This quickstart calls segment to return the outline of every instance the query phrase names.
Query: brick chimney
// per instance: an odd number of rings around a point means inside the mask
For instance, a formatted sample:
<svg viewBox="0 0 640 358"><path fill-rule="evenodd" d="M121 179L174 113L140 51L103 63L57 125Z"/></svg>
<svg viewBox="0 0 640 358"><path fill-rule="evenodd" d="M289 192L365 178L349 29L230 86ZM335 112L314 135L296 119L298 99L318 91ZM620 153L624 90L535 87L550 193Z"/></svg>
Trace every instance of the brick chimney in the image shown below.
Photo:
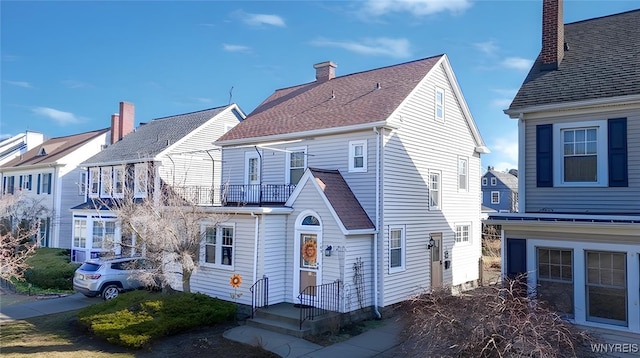
<svg viewBox="0 0 640 358"><path fill-rule="evenodd" d="M542 48L541 52L542 70L553 70L557 69L563 59L565 46L564 41L563 3L563 0L543 0L542 29Z"/></svg>
<svg viewBox="0 0 640 358"><path fill-rule="evenodd" d="M119 113L111 115L111 144L113 144L120 140L126 135L134 131L134 106L132 103L124 102L120 102L119 107Z"/></svg>
<svg viewBox="0 0 640 358"><path fill-rule="evenodd" d="M335 69L337 66L336 64L330 61L320 63L313 65L316 70L316 81L322 83L334 78L335 76Z"/></svg>

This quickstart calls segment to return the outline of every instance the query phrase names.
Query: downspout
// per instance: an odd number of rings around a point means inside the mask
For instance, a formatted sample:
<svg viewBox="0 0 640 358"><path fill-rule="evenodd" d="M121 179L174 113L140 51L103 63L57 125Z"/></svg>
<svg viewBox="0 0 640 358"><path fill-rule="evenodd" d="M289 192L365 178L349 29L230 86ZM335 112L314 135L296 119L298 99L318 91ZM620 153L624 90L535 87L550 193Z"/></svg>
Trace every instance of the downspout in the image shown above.
<svg viewBox="0 0 640 358"><path fill-rule="evenodd" d="M60 177L59 167L56 165L54 168L54 172L52 176L52 182L55 181L55 185L51 182L53 200L53 216L49 225L49 229L53 229L50 233L49 247L60 247L60 226L59 224L61 220L61 195L62 177ZM53 242L53 238L55 238L55 242Z"/></svg>
<svg viewBox="0 0 640 358"><path fill-rule="evenodd" d="M258 254L259 232L259 216L258 216L253 212L251 212L251 216L255 218L255 229L254 238L254 254L253 275L253 282L254 284L257 280L257 276Z"/></svg>
<svg viewBox="0 0 640 358"><path fill-rule="evenodd" d="M378 308L378 273L379 269L378 256L378 249L380 217L380 170L381 162L380 164L381 137L380 133L376 127L372 128L376 135L376 187L376 223L375 221L376 230L374 236L373 254L374 256L374 290L373 294L374 306L373 304L374 313L377 319L381 319L382 318Z"/></svg>

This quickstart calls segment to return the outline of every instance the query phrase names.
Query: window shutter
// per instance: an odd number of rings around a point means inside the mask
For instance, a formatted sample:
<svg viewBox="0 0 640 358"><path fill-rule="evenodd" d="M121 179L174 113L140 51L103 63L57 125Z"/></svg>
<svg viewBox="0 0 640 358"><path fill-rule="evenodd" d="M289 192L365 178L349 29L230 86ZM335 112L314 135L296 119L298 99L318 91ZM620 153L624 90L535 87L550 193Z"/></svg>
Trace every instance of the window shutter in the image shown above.
<svg viewBox="0 0 640 358"><path fill-rule="evenodd" d="M19 178L19 186L20 190L22 190L23 184L23 175L20 175Z"/></svg>
<svg viewBox="0 0 640 358"><path fill-rule="evenodd" d="M609 186L612 187L628 187L628 169L627 146L627 118L608 119L608 164Z"/></svg>
<svg viewBox="0 0 640 358"><path fill-rule="evenodd" d="M48 179L47 191L47 194L51 194L52 178L52 174L50 173L46 175L48 175L48 177L49 181Z"/></svg>
<svg viewBox="0 0 640 358"><path fill-rule="evenodd" d="M526 239L517 239L507 238L507 253L506 258L507 268L506 273L509 278L515 278L519 275L527 273L526 254Z"/></svg>
<svg viewBox="0 0 640 358"><path fill-rule="evenodd" d="M28 176L28 190L32 190L32 176L30 173Z"/></svg>
<svg viewBox="0 0 640 358"><path fill-rule="evenodd" d="M38 174L37 187L37 194L40 194L41 188L41 174Z"/></svg>
<svg viewBox="0 0 640 358"><path fill-rule="evenodd" d="M536 181L537 187L553 187L553 129L551 124L545 125L536 125Z"/></svg>

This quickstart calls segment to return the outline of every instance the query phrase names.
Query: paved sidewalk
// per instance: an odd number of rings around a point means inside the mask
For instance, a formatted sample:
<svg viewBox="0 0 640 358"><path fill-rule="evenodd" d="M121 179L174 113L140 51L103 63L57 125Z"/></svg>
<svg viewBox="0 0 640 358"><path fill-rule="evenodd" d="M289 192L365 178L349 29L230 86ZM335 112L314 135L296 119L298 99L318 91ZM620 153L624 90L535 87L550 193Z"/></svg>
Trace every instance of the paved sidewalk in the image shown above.
<svg viewBox="0 0 640 358"><path fill-rule="evenodd" d="M80 309L95 303L100 302L100 300L95 298L89 298L81 294L77 293L75 294L62 297L50 298L44 298L21 304L15 304L7 306L2 304L2 296L0 296L0 323L30 318L42 315L46 315Z"/></svg>
<svg viewBox="0 0 640 358"><path fill-rule="evenodd" d="M383 358L397 357L400 353L395 349L400 345L399 335L403 328L401 323L393 319L388 319L380 326L341 342L325 347L310 342L303 339L258 328L247 326L239 326L225 332L223 336L228 339L238 342L255 346L259 346L283 357L292 358L335 358L339 357L360 358L374 357Z"/></svg>

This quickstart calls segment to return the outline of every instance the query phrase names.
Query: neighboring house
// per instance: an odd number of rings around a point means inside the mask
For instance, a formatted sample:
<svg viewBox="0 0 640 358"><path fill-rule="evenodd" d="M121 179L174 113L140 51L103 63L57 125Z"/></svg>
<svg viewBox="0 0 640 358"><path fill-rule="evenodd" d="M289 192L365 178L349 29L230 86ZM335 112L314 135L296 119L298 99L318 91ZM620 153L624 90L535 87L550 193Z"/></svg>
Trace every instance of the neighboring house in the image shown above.
<svg viewBox="0 0 640 358"><path fill-rule="evenodd" d="M108 208L110 200L123 198L125 193L132 193L135 199L145 198L160 192L161 186L167 185L177 192L182 193L191 200L211 205L213 199L211 187L220 188L221 169L220 150L212 145L213 141L240 122L245 116L236 104L157 119L141 124L136 130L109 147L84 161L86 180L86 194L80 204L71 208L73 215L73 225L72 260L78 262L97 257L114 249L116 254L132 254L131 250L124 253L120 245L113 246L113 242L128 242L134 238L122 238L117 218ZM121 127L133 129L133 118L125 115L125 121L121 123ZM209 188L201 191L185 191L189 188L209 182Z"/></svg>
<svg viewBox="0 0 640 358"><path fill-rule="evenodd" d="M224 194L223 206L214 210L234 214L229 220L214 227L204 221L202 228L205 239L199 268L192 276L191 289L228 300L230 296L247 305L252 303L251 286L268 277L268 303L300 303L341 312L350 312L365 308L377 310L439 287L469 288L477 284L481 242L480 211L480 154L488 152L471 116L446 54L415 61L337 77L333 61L316 64L316 81L277 90L263 102L241 123L215 142L222 147ZM245 283L235 291L228 283L232 273L241 275Z"/></svg>
<svg viewBox="0 0 640 358"><path fill-rule="evenodd" d="M487 171L482 177L481 181L482 199L482 205L487 208L495 210L497 212L518 212L518 178L512 174L496 171L493 167L489 167Z"/></svg>
<svg viewBox="0 0 640 358"><path fill-rule="evenodd" d="M640 10L633 11L562 25L562 1L543 1L542 50L512 103L505 113L519 120L519 214L491 215L487 223L503 225L503 274L511 277L525 272L530 289L579 324L640 332L640 151L640 59L637 52L640 39Z"/></svg>
<svg viewBox="0 0 640 358"><path fill-rule="evenodd" d="M25 133L22 133L0 141L0 166L17 157L26 153L26 152L43 143L44 137L42 133L27 130Z"/></svg>
<svg viewBox="0 0 640 358"><path fill-rule="evenodd" d="M71 245L71 214L68 209L84 201L83 184L83 170L79 167L80 163L100 151L109 141L110 130L107 128L94 131L50 139L8 162L0 167L0 171L2 186L2 195L15 195L19 193L33 199L47 209L48 217L41 218L38 242L39 246L70 249Z"/></svg>

